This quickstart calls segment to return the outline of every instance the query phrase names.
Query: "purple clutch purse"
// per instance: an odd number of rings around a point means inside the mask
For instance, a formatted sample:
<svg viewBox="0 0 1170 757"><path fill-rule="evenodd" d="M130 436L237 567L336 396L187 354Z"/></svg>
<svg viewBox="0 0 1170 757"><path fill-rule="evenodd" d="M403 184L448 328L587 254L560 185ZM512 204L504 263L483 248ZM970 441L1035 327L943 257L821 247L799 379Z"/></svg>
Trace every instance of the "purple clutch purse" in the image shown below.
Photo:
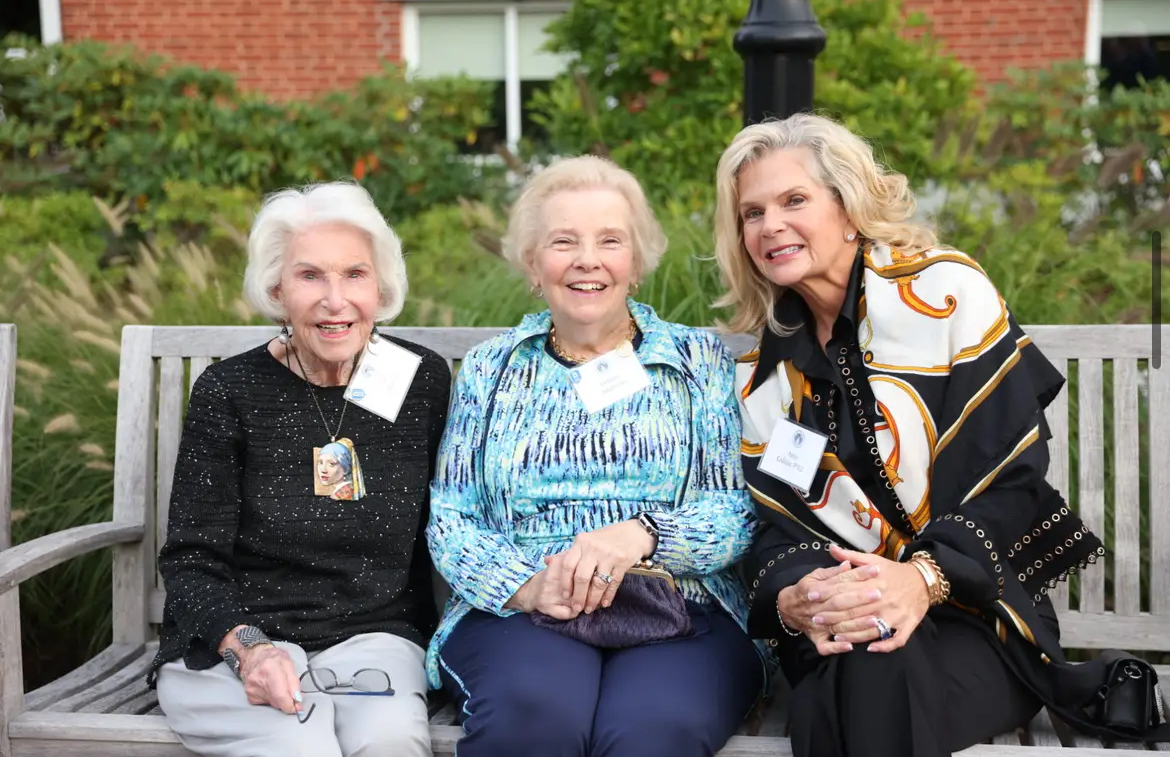
<svg viewBox="0 0 1170 757"><path fill-rule="evenodd" d="M606 608L599 607L588 615L582 613L570 620L559 620L539 612L530 614L533 624L562 634L599 648L618 649L691 636L695 631L684 599L677 589L673 577L664 568L636 566L627 571L610 607Z"/></svg>

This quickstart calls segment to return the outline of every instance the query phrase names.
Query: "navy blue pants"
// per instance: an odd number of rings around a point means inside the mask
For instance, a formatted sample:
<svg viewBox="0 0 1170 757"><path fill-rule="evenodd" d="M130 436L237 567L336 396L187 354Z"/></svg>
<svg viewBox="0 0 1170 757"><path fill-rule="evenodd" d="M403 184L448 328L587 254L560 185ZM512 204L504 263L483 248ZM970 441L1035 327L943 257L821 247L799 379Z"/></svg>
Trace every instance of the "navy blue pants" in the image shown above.
<svg viewBox="0 0 1170 757"><path fill-rule="evenodd" d="M440 666L444 685L454 697L466 735L457 744L458 757L711 757L727 743L762 692L763 664L749 638L723 610L692 610L700 636L614 651L599 649L533 625L528 615L518 614L504 618L473 610L460 621L441 649Z"/></svg>

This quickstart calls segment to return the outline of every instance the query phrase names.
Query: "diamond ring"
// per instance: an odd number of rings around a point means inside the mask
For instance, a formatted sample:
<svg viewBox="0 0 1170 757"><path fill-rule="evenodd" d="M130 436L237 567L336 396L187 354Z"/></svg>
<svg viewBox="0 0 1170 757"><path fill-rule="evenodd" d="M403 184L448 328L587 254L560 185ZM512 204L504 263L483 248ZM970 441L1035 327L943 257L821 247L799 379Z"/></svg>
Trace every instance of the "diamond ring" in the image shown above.
<svg viewBox="0 0 1170 757"><path fill-rule="evenodd" d="M607 585L613 582L613 577L609 574L600 572L595 569L593 576L596 578L598 578Z"/></svg>
<svg viewBox="0 0 1170 757"><path fill-rule="evenodd" d="M876 620L876 625L879 631L881 641L887 640L894 635L894 630L882 618L878 617Z"/></svg>

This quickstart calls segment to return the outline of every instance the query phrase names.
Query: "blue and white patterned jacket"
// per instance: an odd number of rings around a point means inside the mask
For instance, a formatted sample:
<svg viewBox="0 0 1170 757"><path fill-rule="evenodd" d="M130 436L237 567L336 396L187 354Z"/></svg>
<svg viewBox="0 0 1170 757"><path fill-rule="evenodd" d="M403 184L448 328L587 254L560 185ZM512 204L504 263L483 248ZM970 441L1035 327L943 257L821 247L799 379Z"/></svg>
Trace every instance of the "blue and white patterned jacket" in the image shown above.
<svg viewBox="0 0 1170 757"><path fill-rule="evenodd" d="M436 465L427 538L434 563L453 591L426 657L429 685L439 688L439 651L458 621L472 608L504 616L514 614L503 605L531 577L544 567L537 550L523 548L516 543L512 507L497 491L486 485L483 470L502 465L515 455L525 423L491 424L508 402L513 419L532 411L532 387L545 347L551 319L548 311L526 316L519 325L472 349L463 363L455 385L449 417ZM676 501L651 512L662 532L655 558L677 577L691 576L746 629L746 592L734 566L750 547L757 522L743 479L740 452L740 417L734 389L734 360L726 347L713 333L661 320L650 307L628 300L629 308L643 336L637 352L651 379L661 385L670 371L673 384L685 386L689 395L677 400L690 408L690 464L684 477L665 465L649 468L658 479L678 477ZM579 530L599 527L581 522Z"/></svg>

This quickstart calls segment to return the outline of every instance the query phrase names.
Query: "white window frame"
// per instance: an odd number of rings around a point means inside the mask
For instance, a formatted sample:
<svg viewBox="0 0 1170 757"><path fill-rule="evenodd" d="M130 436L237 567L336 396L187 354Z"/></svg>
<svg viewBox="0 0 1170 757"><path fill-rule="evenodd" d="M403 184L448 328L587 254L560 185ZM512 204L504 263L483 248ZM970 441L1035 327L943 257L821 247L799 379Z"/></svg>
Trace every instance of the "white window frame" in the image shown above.
<svg viewBox="0 0 1170 757"><path fill-rule="evenodd" d="M1098 66L1100 62L1100 56L1103 7L1103 0L1088 0L1084 52L1084 63L1089 66Z"/></svg>
<svg viewBox="0 0 1170 757"><path fill-rule="evenodd" d="M61 0L39 0L41 35L42 43L47 46L63 42L63 34L61 8Z"/></svg>
<svg viewBox="0 0 1170 757"><path fill-rule="evenodd" d="M486 2L407 2L403 4L400 26L402 56L409 75L416 75L421 59L420 15L501 14L503 23L505 105L505 141L510 152L517 152L521 136L522 103L519 64L519 17L523 11L563 13L571 8L571 2L564 0L540 0L529 2L502 2L490 0Z"/></svg>

